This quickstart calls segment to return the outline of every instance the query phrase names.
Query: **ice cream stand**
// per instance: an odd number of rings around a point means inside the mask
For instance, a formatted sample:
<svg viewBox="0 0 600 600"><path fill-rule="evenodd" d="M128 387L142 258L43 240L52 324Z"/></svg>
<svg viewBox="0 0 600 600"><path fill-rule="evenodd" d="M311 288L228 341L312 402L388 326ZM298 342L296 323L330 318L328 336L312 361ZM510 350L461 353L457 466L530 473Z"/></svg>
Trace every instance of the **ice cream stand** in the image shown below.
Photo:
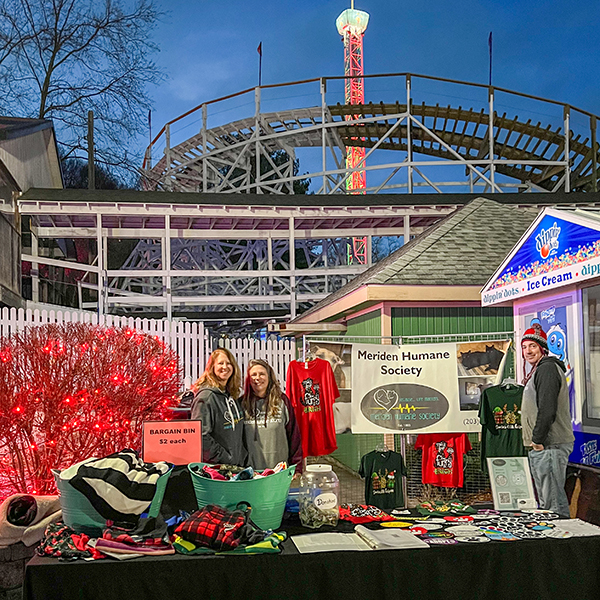
<svg viewBox="0 0 600 600"><path fill-rule="evenodd" d="M547 334L549 353L562 359L567 369L572 419L576 440L570 462L600 469L600 212L548 208L541 212L481 291L482 306L513 304L515 340L521 339L523 332L537 322ZM518 347L515 353L517 380L523 376L523 360Z"/></svg>

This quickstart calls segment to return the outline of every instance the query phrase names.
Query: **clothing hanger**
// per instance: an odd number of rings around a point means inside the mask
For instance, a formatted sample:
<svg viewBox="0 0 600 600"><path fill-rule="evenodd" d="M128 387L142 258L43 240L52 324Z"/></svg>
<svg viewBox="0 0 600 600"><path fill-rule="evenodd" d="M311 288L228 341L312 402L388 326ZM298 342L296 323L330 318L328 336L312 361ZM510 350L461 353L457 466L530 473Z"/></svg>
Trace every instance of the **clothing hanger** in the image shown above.
<svg viewBox="0 0 600 600"><path fill-rule="evenodd" d="M500 385L501 385L502 388L508 388L512 385L513 386L519 385L518 384L513 375L512 369L511 367L508 377L505 377Z"/></svg>
<svg viewBox="0 0 600 600"><path fill-rule="evenodd" d="M389 449L384 441L382 441L375 447L375 451L377 452L384 453L389 451Z"/></svg>
<svg viewBox="0 0 600 600"><path fill-rule="evenodd" d="M308 369L308 364L316 358L312 351L310 347L310 343L307 341L305 341L303 351L303 360L305 367L305 369Z"/></svg>

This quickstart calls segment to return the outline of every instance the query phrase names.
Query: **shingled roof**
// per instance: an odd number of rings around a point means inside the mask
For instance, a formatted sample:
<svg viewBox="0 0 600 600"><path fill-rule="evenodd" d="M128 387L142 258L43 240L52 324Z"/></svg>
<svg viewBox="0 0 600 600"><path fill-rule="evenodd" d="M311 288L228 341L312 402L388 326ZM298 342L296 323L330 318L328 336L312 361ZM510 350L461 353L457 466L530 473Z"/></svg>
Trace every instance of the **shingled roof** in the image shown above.
<svg viewBox="0 0 600 600"><path fill-rule="evenodd" d="M59 202L126 203L237 206L333 207L394 206L422 206L427 207L440 206L463 207L481 196L474 194L335 194L329 195L313 194L305 195L283 194L207 193L197 192L145 191L125 189L114 190L58 189L31 188L22 195L22 200ZM567 193L562 191L553 193L528 193L524 194L490 193L485 196L504 205L569 206L600 207L600 192L573 192ZM4 123L0 116L0 140L2 139Z"/></svg>
<svg viewBox="0 0 600 600"><path fill-rule="evenodd" d="M295 321L303 320L312 313L333 303L363 286L376 285L416 285L483 286L540 212L538 208L527 208L501 204L483 197L479 197L453 213L425 232L366 271L298 317Z"/></svg>
<svg viewBox="0 0 600 600"><path fill-rule="evenodd" d="M54 128L51 120L45 119L36 119L0 116L0 140L9 140L29 135L38 131Z"/></svg>

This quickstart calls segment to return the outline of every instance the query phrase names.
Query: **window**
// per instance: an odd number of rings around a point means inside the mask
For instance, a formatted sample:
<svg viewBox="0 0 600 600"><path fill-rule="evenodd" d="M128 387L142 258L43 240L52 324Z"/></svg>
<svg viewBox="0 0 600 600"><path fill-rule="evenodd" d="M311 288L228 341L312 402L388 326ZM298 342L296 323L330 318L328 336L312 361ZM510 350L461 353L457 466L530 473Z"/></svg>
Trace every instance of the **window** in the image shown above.
<svg viewBox="0 0 600 600"><path fill-rule="evenodd" d="M600 286L594 286L583 290L584 328L584 349L586 376L586 407L584 418L591 419L600 419Z"/></svg>

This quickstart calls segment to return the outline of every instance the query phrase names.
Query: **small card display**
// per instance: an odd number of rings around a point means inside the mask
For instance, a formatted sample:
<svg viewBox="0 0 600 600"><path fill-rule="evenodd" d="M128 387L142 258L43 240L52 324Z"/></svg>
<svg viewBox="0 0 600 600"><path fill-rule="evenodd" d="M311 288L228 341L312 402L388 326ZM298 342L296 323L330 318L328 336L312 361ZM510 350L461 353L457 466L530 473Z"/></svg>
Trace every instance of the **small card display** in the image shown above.
<svg viewBox="0 0 600 600"><path fill-rule="evenodd" d="M522 507L524 499L527 504L536 504L532 480L527 457L495 457L487 459L495 510L514 510Z"/></svg>

